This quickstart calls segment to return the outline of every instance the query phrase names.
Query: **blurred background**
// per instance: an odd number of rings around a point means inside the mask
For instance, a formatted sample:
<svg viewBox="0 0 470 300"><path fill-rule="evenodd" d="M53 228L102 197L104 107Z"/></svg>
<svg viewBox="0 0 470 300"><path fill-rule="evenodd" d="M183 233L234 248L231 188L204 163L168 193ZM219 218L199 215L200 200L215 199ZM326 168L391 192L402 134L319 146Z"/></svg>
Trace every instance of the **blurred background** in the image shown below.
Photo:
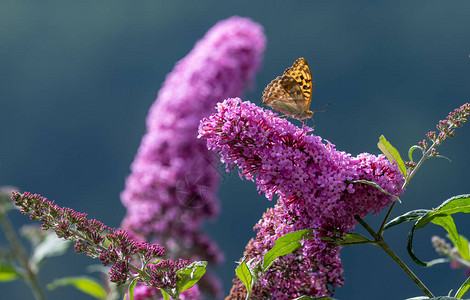
<svg viewBox="0 0 470 300"><path fill-rule="evenodd" d="M0 185L15 185L23 190L41 194L63 206L84 212L110 226L118 227L125 213L119 197L145 128L145 118L167 73L217 21L236 15L250 17L264 27L268 42L262 67L258 73L253 87L242 98L261 104L261 95L265 86L302 55L309 61L314 81L313 110L331 102L327 112L314 114L315 133L335 144L338 149L356 155L362 152L378 154L377 141L382 133L406 158L409 147L420 141L450 111L468 101L470 93L470 2L466 1L379 1L273 1L266 3L245 0L228 2L201 0L196 2L172 1L35 2L2 0L0 6ZM253 182L244 182L234 173L225 175L219 193L222 210L217 221L206 224L206 230L225 252L226 262L217 269L227 295L234 275L235 261L240 258L247 242L254 234L252 228L266 209L274 204L258 194ZM392 217L413 209L435 207L449 197L470 192L469 165L470 123L457 131L457 137L445 142L437 151L452 160L434 159L427 161L412 181ZM377 247L365 245L341 249L346 284L334 293L337 299L402 299L423 294L397 265ZM426 269L414 264L406 254L406 236L412 224L406 224L387 231L385 238L396 252L436 295L447 295L451 289L456 290L466 278L463 270L452 270L445 264ZM39 274L43 285L58 277L84 274L86 265L99 263L84 256L71 253L63 257L50 259ZM430 226L416 233L415 253L425 261L436 257L429 238L434 234L446 235L440 227ZM32 299L31 293L23 281L0 284L3 299ZM48 293L50 299L89 299L84 295L68 287ZM468 216L458 215L455 219L461 234L470 237ZM10 215L16 227L28 223L28 219L13 211ZM380 225L382 214L366 219L375 226ZM0 233L0 243L6 242Z"/></svg>

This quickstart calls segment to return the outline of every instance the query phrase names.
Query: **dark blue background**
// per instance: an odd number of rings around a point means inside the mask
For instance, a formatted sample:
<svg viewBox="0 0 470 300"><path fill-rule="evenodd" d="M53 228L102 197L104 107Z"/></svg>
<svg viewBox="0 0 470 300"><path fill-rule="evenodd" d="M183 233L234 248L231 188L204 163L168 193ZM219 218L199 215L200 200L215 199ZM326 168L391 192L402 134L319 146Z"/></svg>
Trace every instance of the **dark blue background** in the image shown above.
<svg viewBox="0 0 470 300"><path fill-rule="evenodd" d="M380 153L376 146L379 135L384 134L406 159L408 147L416 143L453 109L468 101L470 90L470 1L414 1L239 1L225 2L201 0L197 1L109 1L97 2L1 1L0 9L0 185L16 185L24 190L42 194L62 205L87 213L111 226L118 226L125 212L119 199L131 163L145 131L145 118L167 73L217 21L235 15L247 16L263 25L268 41L263 67L257 75L255 88L245 94L245 99L261 104L261 93L266 84L302 55L309 61L314 79L313 110L333 101L327 113L315 113L315 133L337 145L338 149L357 155L362 152ZM225 251L227 261L218 271L228 293L234 273L235 261L241 256L246 242L254 235L252 228L266 208L275 204L259 196L253 183L243 182L234 174L227 174L219 192L222 208L218 222L207 224L206 229ZM412 209L435 207L451 196L470 192L468 173L469 124L437 150L454 161L434 159L427 161L408 187L401 204L396 207L393 216ZM366 245L342 249L346 282L336 293L337 299L401 299L422 294L409 278L377 247ZM456 290L465 279L463 270L452 271L446 264L425 269L414 264L406 255L406 235L410 226L406 224L387 233L385 237L392 247L436 295L446 295L450 289ZM70 254L48 261L41 272L41 283L45 284L56 277L84 274L86 265L98 262L81 255ZM433 232L445 236L442 228L430 226L417 234L415 243L418 256L426 260L437 257L429 242ZM2 299L31 299L31 294L22 281L2 285ZM85 299L84 295L70 289L60 289L50 293L50 299ZM459 215L456 220L462 234L469 236L467 219ZM11 216L16 227L28 220L15 212ZM380 218L368 217L370 224L379 224Z"/></svg>

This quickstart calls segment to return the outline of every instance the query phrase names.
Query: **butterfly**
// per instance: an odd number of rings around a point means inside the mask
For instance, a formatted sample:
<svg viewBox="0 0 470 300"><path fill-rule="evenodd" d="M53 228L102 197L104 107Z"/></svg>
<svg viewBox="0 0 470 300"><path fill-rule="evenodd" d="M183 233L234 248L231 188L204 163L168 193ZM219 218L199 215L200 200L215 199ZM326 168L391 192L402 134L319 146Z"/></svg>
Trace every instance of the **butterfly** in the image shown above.
<svg viewBox="0 0 470 300"><path fill-rule="evenodd" d="M310 111L309 108L311 103L313 87L312 82L312 78L310 68L307 62L304 58L298 58L291 67L286 69L281 77L280 75L268 84L263 93L262 99L264 104L292 118L302 120L313 117L314 112Z"/></svg>

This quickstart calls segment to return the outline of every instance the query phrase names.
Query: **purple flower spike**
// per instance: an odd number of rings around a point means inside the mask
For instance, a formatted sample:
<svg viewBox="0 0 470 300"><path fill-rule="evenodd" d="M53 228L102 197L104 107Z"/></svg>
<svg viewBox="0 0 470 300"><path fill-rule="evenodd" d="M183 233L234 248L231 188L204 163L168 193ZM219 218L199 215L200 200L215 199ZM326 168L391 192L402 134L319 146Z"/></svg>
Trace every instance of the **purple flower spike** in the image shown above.
<svg viewBox="0 0 470 300"><path fill-rule="evenodd" d="M396 199L371 186L360 183L350 183L355 180L363 180L374 181L391 194L399 196L402 192L403 175L382 155L376 156L366 153L353 157L349 154L338 151L327 140L325 145L320 137L307 134L314 129L304 126L301 130L285 119L278 118L273 112L264 110L249 102L243 102L236 97L217 104L218 112L201 122L199 130L199 137L207 140L208 148L220 154L228 170L237 166L241 176L256 182L259 192L271 200L275 195L279 197L278 203L274 209L268 211L257 226L258 236L247 245L246 252L248 259L259 258L268 250L272 248L276 239L289 232L315 227L313 239L305 241L305 246L295 255L288 255L279 260L284 262L272 268L258 284L254 291L254 295L263 298L267 295L276 295L276 299L307 295L311 296L330 295L328 288L342 285L342 268L338 252L340 248L335 248L320 239L326 236L339 236L352 230L357 222L354 216L365 217L369 212L377 213ZM236 284L229 299L237 299L241 289L236 289Z"/></svg>
<svg viewBox="0 0 470 300"><path fill-rule="evenodd" d="M11 199L24 215L30 215L30 219L42 221L42 230L54 230L58 237L75 242L75 253L84 253L93 258L98 258L104 266L110 265L110 281L115 283L119 286L125 284L134 279L155 289L175 289L178 280L177 271L189 266L189 261L181 259L174 261L161 259L165 254L164 248L159 245L151 245L145 242L132 240L125 230L108 227L99 221L94 219L88 220L86 214L77 212L69 208L61 207L39 195L26 192L22 194L13 190ZM131 261L137 262L134 266Z"/></svg>
<svg viewBox="0 0 470 300"><path fill-rule="evenodd" d="M132 171L126 182L126 186L121 195L122 202L127 209L127 214L123 222L123 227L144 239L167 245L167 253L174 257L181 257L193 260L206 260L213 263L220 263L223 259L223 255L217 245L208 237L199 231L205 218L213 218L218 214L219 206L216 195L219 180L217 156L207 150L205 142L197 139L197 131L200 119L211 114L216 103L228 97L240 95L244 87L253 80L254 75L260 64L265 46L265 37L261 26L246 18L233 17L216 24L184 59L178 62L171 73L167 77L147 118L147 132L144 136L134 161L131 166Z"/></svg>

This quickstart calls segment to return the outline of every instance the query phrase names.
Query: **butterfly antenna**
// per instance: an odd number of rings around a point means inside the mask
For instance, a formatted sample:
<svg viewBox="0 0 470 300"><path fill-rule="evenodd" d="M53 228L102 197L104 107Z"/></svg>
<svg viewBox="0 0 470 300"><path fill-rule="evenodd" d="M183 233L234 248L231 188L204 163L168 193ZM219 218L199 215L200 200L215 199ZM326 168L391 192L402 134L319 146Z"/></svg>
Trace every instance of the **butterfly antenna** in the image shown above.
<svg viewBox="0 0 470 300"><path fill-rule="evenodd" d="M314 110L314 112L327 112L327 109L324 107L327 107L333 104L331 103L333 102L330 102L324 105L320 107L325 109L319 110Z"/></svg>

